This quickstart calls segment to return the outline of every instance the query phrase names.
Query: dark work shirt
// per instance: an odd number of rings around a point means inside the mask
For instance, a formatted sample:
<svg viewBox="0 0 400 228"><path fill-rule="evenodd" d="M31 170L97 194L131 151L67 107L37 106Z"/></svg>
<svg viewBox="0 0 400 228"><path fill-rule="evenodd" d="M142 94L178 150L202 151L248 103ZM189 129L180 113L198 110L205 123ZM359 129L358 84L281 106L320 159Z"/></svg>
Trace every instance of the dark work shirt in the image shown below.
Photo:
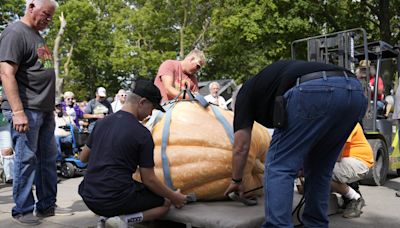
<svg viewBox="0 0 400 228"><path fill-rule="evenodd" d="M134 187L134 182L131 175L136 171L137 166L147 168L154 167L153 153L154 147L154 143L150 131L139 122L133 114L121 110L97 122L87 141L87 145L91 150L87 171L81 185L79 194L86 200L95 201L100 203L104 203L105 208L109 203L115 206L124 202L125 197L127 197Z"/></svg>
<svg viewBox="0 0 400 228"><path fill-rule="evenodd" d="M274 100L276 96L283 95L286 91L295 86L297 78L303 75L320 71L345 71L349 74L353 74L352 73L338 66L316 62L310 62L291 60L284 60L273 63L265 68L255 76L244 83L237 96L235 104L234 127L234 131L250 127L252 127L254 120L266 127L272 128Z"/></svg>

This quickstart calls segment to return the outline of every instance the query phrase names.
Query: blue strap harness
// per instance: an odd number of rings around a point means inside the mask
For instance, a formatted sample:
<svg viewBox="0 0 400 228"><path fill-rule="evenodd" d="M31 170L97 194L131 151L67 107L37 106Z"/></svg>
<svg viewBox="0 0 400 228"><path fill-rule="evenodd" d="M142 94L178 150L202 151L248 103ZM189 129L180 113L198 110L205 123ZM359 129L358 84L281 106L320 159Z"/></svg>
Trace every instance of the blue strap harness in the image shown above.
<svg viewBox="0 0 400 228"><path fill-rule="evenodd" d="M166 150L168 142L170 129L170 125L172 113L172 110L175 105L172 105L166 112L166 113L163 130L162 133L161 155L162 161L162 166L164 175L164 179L167 186L172 189L175 190L175 189L173 185L170 171L168 157L166 153Z"/></svg>
<svg viewBox="0 0 400 228"><path fill-rule="evenodd" d="M162 133L161 152L162 166L164 175L164 179L167 186L175 191L172 180L170 170L168 157L166 153L169 137L170 127L172 114L172 110L177 102L175 99L175 102L171 104L165 115L164 125ZM211 108L218 121L222 124L229 139L232 144L233 144L234 137L233 130L232 126L221 113L215 105L211 105ZM205 108L210 104L204 105L201 101L205 99L201 95L197 95L195 99L189 90L188 91L184 90L183 92L189 94L190 100L195 100Z"/></svg>
<svg viewBox="0 0 400 228"><path fill-rule="evenodd" d="M218 107L214 105L211 105L211 108L218 121L222 124L229 139L232 145L233 145L234 139L233 127L232 126L222 114L218 109Z"/></svg>

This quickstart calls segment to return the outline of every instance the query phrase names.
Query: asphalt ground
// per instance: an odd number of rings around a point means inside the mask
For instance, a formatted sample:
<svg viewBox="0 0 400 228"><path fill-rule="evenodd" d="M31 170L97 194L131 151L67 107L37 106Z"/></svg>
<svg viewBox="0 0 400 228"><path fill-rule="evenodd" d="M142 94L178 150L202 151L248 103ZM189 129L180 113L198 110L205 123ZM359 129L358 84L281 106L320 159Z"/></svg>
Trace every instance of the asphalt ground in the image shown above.
<svg viewBox="0 0 400 228"><path fill-rule="evenodd" d="M330 220L330 227L337 228L349 227L372 228L380 227L383 228L396 228L400 227L400 197L395 196L396 190L400 190L400 177L391 176L384 186L359 186L367 205L363 209L363 213L359 218L347 219L343 218L341 214L337 214L329 216ZM61 207L71 208L74 214L69 216L55 216L44 219L41 224L35 227L57 228L66 227L96 227L97 220L97 216L90 211L83 202L77 192L78 186L82 179L82 176L69 179L64 179L58 185L58 189L57 204ZM0 184L0 227L3 228L25 227L14 222L11 217L10 211L13 206L12 191L12 185ZM166 221L159 221L135 226L140 228L147 227L186 227L185 225ZM115 218L107 223L107 227L117 227L119 223ZM191 207L197 207L195 202ZM172 213L176 213L176 211L171 209ZM263 213L261 209L259 213Z"/></svg>

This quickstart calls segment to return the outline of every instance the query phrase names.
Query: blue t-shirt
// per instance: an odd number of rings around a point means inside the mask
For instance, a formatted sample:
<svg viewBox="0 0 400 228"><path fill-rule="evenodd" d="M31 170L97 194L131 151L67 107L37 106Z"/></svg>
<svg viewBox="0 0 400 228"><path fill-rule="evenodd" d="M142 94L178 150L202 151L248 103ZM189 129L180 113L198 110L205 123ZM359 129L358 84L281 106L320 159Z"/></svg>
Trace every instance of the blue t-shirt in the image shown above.
<svg viewBox="0 0 400 228"><path fill-rule="evenodd" d="M98 121L87 141L87 145L91 150L87 171L81 185L79 193L84 200L102 203L106 208L108 204L117 205L124 202L125 197L131 192L134 187L134 182L131 175L136 171L137 166L147 168L154 167L153 150L154 152L154 143L150 131L139 122L133 114L121 110Z"/></svg>

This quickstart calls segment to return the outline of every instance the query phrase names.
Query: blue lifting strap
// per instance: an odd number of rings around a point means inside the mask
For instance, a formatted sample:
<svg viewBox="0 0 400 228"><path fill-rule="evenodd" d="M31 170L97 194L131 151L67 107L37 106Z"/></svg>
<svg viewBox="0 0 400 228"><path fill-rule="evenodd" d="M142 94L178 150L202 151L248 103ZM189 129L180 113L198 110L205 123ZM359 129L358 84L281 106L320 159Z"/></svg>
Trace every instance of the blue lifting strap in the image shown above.
<svg viewBox="0 0 400 228"><path fill-rule="evenodd" d="M163 130L162 135L161 155L162 161L162 166L164 175L164 179L167 186L172 189L174 190L174 186L173 185L170 171L168 158L166 152L169 136L171 118L172 114L172 110L176 103L174 103L174 104L170 106L168 110L166 112Z"/></svg>
<svg viewBox="0 0 400 228"><path fill-rule="evenodd" d="M195 98L203 108L207 108L210 104L202 95L198 94Z"/></svg>
<svg viewBox="0 0 400 228"><path fill-rule="evenodd" d="M234 139L233 127L232 126L221 113L218 109L218 107L214 105L210 105L211 108L214 114L218 120L223 126L228 137L232 145L233 145Z"/></svg>

